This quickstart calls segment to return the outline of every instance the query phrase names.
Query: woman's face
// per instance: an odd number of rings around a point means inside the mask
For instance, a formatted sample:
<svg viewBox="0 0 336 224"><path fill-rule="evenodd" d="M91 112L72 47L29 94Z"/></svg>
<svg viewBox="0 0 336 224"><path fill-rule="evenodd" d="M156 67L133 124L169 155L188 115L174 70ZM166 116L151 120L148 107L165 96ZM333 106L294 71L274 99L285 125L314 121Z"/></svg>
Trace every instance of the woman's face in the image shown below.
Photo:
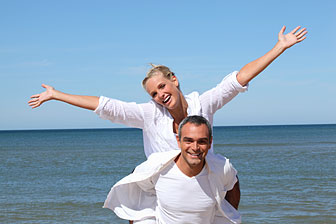
<svg viewBox="0 0 336 224"><path fill-rule="evenodd" d="M178 104L180 97L180 91L178 88L178 81L177 79L174 75L171 80L166 79L163 75L158 74L148 79L145 86L146 90L149 94L154 100L154 101L168 109L174 109Z"/></svg>

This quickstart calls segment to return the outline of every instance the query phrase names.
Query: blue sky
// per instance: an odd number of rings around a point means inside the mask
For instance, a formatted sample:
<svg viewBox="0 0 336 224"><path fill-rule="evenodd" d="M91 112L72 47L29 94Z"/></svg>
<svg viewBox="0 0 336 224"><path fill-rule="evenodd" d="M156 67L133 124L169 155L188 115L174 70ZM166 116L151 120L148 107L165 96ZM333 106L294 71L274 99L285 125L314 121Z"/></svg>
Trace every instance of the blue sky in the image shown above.
<svg viewBox="0 0 336 224"><path fill-rule="evenodd" d="M60 102L48 102L36 109L32 109L26 104L30 96L43 91L41 83L49 84L59 90L74 94L95 95L103 95L126 101L146 102L150 99L140 85L150 63L165 64L175 72L181 83L182 91L188 93L195 90L202 92L216 85L226 74L239 69L247 63L261 56L273 47L277 40L277 35L283 24L287 26L286 33L300 24L308 29L307 39L287 51L282 55L258 77L250 83L249 91L238 96L217 113L214 121L214 125L255 125L336 123L336 69L335 62L336 42L336 2L330 1L172 1L38 1L8 1L0 0L0 7L0 97L1 101L0 120L0 130L29 129L86 128L101 128L122 127L98 118L93 112L70 106Z"/></svg>

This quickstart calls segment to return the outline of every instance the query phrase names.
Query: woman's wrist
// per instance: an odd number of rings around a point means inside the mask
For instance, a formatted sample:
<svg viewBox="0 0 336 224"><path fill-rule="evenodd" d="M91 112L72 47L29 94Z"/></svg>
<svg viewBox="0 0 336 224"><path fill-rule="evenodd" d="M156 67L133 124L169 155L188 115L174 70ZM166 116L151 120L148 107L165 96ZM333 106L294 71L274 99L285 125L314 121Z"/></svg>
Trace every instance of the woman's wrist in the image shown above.
<svg viewBox="0 0 336 224"><path fill-rule="evenodd" d="M61 92L55 89L52 89L50 92L50 99L55 100L61 100L61 96L60 98Z"/></svg>
<svg viewBox="0 0 336 224"><path fill-rule="evenodd" d="M277 53L280 54L284 52L288 47L285 46L281 43L283 42L278 41L274 47L274 51L275 49Z"/></svg>

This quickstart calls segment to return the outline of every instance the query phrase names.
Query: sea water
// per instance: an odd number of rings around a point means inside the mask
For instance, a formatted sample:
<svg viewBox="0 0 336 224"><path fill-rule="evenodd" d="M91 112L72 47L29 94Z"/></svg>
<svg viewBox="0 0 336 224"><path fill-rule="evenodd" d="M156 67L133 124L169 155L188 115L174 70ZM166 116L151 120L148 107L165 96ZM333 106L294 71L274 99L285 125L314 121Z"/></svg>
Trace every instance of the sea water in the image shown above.
<svg viewBox="0 0 336 224"><path fill-rule="evenodd" d="M141 129L86 129L84 130L43 130L21 131L0 131L0 223L129 223L116 217L112 211L102 208L104 200L112 185L133 170L135 166L145 160ZM228 157L238 171L241 191L241 199L239 209L242 215L243 223L336 223L336 125L287 125L282 126L260 126L214 127L214 151Z"/></svg>

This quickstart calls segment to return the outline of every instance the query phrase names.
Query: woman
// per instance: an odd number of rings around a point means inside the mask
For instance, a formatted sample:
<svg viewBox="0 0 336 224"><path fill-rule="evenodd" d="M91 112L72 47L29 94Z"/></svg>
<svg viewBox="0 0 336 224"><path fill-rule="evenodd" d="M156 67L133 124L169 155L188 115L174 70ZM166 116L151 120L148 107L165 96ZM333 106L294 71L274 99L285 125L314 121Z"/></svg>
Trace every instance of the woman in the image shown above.
<svg viewBox="0 0 336 224"><path fill-rule="evenodd" d="M143 129L144 148L147 158L152 152L167 151L178 148L175 136L177 132L179 123L189 115L200 115L208 119L212 126L214 113L228 102L239 93L247 90L247 84L287 49L305 39L307 32L305 28L302 29L298 26L288 34L284 34L285 26L283 26L278 35L278 41L274 47L263 56L247 64L238 72L234 72L225 77L219 85L212 89L200 95L196 92L184 96L179 88L179 82L177 78L169 68L161 65L155 66L148 72L146 77L143 81L143 86L152 98L151 102L142 104L128 103L117 100L104 97L74 95L61 92L56 90L52 87L44 84L42 86L46 91L32 96L29 104L33 109L50 100L59 100L76 106L95 111L101 118L110 120L116 123L121 123L129 126Z"/></svg>

